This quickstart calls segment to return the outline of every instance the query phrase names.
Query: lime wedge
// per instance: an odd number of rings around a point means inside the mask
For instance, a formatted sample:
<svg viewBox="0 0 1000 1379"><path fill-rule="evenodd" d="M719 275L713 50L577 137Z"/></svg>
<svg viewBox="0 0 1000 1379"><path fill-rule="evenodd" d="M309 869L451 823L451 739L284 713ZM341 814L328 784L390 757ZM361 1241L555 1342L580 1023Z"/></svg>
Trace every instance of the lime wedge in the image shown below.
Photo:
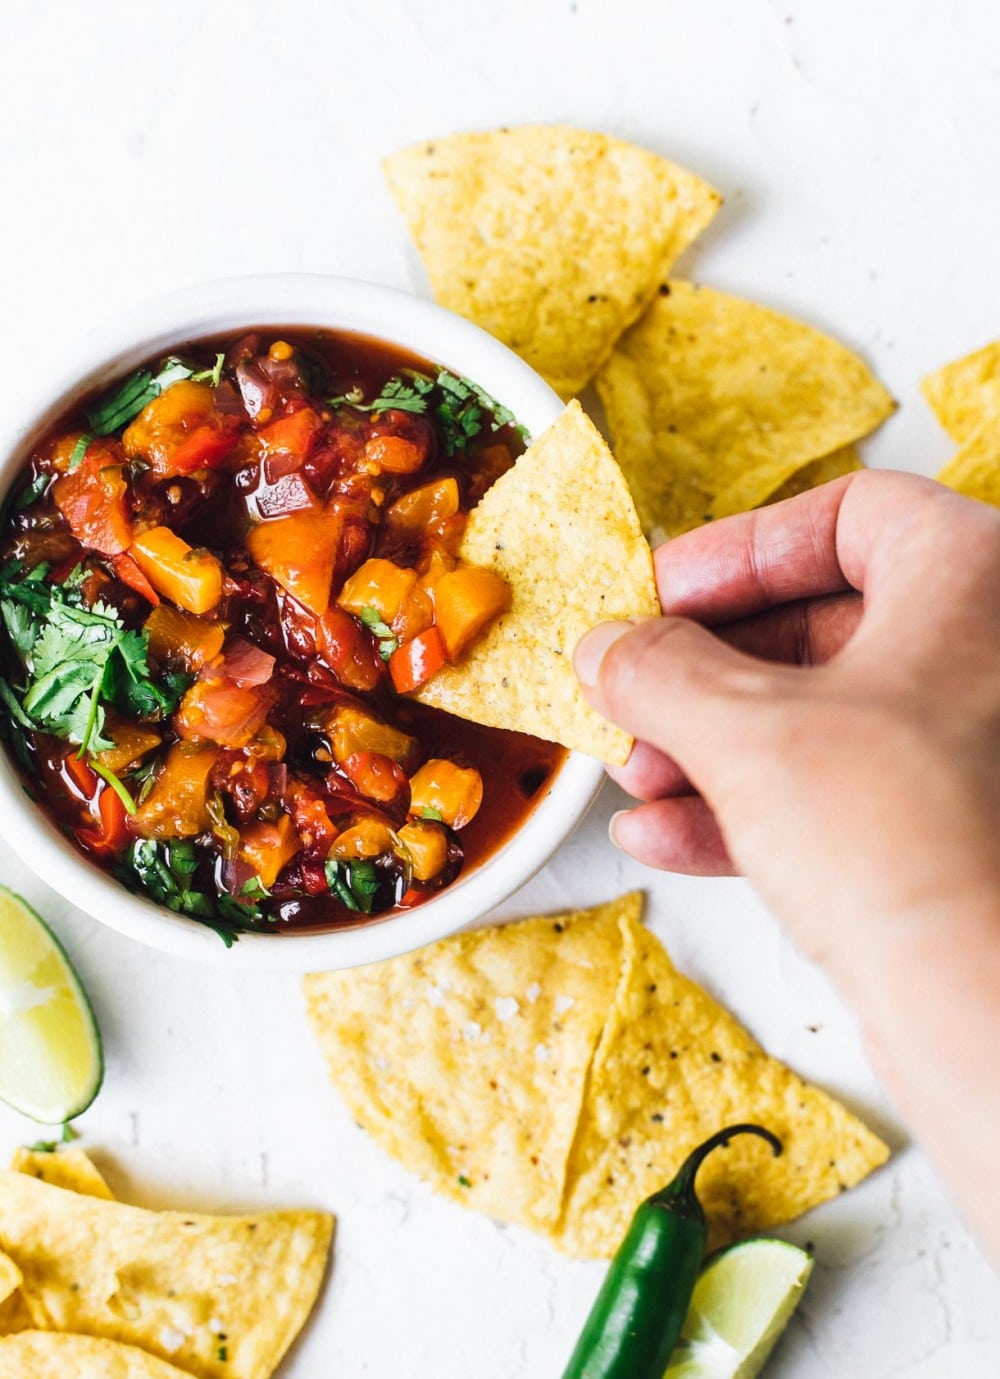
<svg viewBox="0 0 1000 1379"><path fill-rule="evenodd" d="M673 1353L664 1379L754 1379L760 1372L803 1295L814 1262L808 1253L796 1246L774 1239L753 1239L730 1247L713 1256L703 1267L694 1290L681 1337Z"/></svg>
<svg viewBox="0 0 1000 1379"><path fill-rule="evenodd" d="M88 999L62 947L42 919L18 896L0 885L0 1099L31 1118L49 1124L62 1123L82 1113L95 1098L103 1079L103 1060L100 1036Z"/></svg>

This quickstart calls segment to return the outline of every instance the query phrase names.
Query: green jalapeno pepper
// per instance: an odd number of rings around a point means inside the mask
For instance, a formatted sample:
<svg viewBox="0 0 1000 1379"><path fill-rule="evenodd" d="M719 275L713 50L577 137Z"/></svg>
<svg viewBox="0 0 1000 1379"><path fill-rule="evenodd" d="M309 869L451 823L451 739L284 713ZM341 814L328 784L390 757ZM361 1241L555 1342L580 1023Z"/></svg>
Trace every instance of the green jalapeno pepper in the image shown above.
<svg viewBox="0 0 1000 1379"><path fill-rule="evenodd" d="M671 1183L641 1203L615 1256L562 1379L662 1379L682 1328L707 1244L707 1222L695 1190L695 1176L705 1156L737 1134L752 1133L769 1141L776 1155L781 1153L781 1141L769 1131L754 1124L739 1124L719 1131L690 1154Z"/></svg>

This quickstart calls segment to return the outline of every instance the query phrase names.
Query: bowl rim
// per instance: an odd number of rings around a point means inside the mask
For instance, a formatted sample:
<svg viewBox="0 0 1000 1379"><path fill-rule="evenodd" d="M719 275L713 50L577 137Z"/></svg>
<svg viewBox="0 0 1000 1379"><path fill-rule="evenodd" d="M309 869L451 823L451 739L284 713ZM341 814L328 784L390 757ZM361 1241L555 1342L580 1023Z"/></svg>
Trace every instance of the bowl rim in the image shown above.
<svg viewBox="0 0 1000 1379"><path fill-rule="evenodd" d="M47 388L40 388L0 425L0 506L32 442L77 398L110 382L149 357L199 337L262 326L312 326L356 332L395 344L469 377L510 408L533 436L537 436L560 415L564 403L528 364L482 329L436 304L394 288L350 278L282 272L231 277L189 286L135 305L109 319L57 353ZM305 934L243 933L228 950L213 929L135 894L83 857L27 794L4 748L0 748L0 833L23 861L59 894L99 922L143 944L180 957L231 968L302 972L368 964L424 946L480 919L533 876L577 827L596 797L604 778L602 763L572 751L523 826L481 865L420 907L352 928Z"/></svg>

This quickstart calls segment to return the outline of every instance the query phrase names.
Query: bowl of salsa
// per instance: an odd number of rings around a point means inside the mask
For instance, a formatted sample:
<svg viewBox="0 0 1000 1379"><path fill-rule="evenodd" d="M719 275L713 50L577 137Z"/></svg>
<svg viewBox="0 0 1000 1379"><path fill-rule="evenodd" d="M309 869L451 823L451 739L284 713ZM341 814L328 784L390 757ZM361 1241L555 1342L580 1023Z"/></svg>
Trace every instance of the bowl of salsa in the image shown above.
<svg viewBox="0 0 1000 1379"><path fill-rule="evenodd" d="M90 337L65 363L47 398L16 423L4 442L0 534L0 786L5 836L45 880L91 915L148 944L204 960L298 970L365 963L425 944L482 915L535 872L583 816L602 780L599 763L533 737L467 722L420 703L416 695L444 665L453 665L509 605L511 591L495 573L467 564L458 553L468 512L562 408L558 399L524 362L468 322L400 292L338 278L286 276L231 280L166 297Z"/></svg>

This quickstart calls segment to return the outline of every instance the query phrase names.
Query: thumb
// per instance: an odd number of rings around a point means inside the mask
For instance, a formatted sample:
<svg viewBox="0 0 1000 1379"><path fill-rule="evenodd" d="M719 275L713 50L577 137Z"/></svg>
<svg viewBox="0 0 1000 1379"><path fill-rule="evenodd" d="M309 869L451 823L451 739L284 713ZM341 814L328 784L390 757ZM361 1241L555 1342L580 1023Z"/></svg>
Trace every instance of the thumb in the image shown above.
<svg viewBox="0 0 1000 1379"><path fill-rule="evenodd" d="M744 754L765 723L789 696L791 669L761 661L733 648L695 622L679 617L656 617L634 623L606 622L584 635L576 649L573 662L585 696L591 706L635 736L669 755L702 786L714 760L737 747Z"/></svg>

